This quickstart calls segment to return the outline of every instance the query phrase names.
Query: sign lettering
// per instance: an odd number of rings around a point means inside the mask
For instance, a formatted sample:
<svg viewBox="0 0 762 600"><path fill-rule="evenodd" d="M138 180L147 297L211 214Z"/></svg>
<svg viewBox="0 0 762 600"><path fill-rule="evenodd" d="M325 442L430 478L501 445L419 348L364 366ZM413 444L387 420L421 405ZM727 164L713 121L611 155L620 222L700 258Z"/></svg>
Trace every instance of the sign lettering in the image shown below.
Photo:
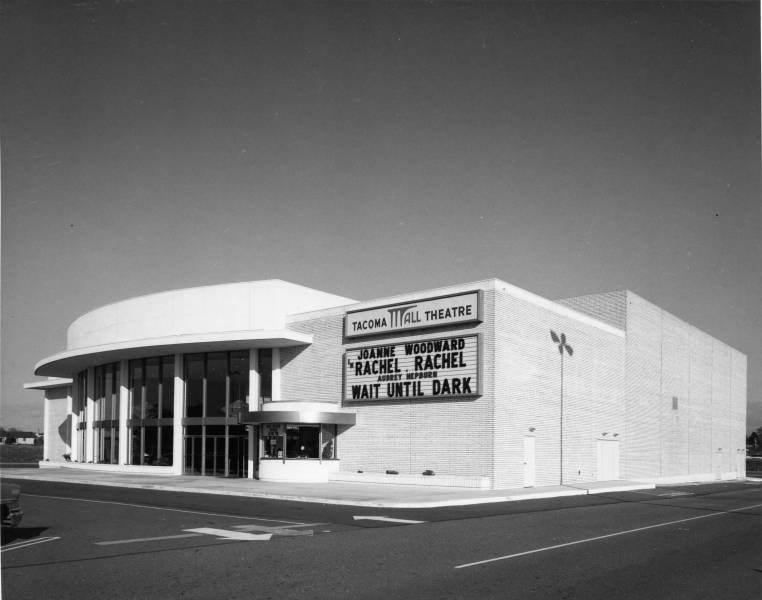
<svg viewBox="0 0 762 600"><path fill-rule="evenodd" d="M348 350L345 355L345 400L381 400L390 399L452 397L478 395L479 351L477 335L438 338L430 340L392 344L383 344Z"/></svg>
<svg viewBox="0 0 762 600"><path fill-rule="evenodd" d="M456 295L370 309L348 312L345 318L345 336L349 338L412 329L417 329L480 321L479 306L479 291L474 291Z"/></svg>

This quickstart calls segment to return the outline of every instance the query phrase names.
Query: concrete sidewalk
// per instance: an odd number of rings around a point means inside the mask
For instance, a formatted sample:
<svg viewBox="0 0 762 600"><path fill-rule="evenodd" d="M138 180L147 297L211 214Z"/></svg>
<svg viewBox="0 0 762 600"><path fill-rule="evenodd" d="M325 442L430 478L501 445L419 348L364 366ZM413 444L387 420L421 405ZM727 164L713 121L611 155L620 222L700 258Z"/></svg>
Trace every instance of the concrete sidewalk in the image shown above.
<svg viewBox="0 0 762 600"><path fill-rule="evenodd" d="M503 490L485 490L461 488L345 482L311 483L294 483L266 482L255 480L192 476L180 476L133 474L98 472L61 468L40 469L2 469L1 478L45 481L179 492L186 492L357 506L395 508L425 508L466 505L636 490L653 489L654 484L623 481L614 481Z"/></svg>

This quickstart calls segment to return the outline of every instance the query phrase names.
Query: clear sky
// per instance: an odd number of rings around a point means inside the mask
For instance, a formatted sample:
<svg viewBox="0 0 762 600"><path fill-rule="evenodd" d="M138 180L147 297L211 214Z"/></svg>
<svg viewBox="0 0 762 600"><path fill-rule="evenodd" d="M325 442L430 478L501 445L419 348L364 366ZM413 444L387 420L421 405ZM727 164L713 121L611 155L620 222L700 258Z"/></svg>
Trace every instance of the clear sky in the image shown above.
<svg viewBox="0 0 762 600"><path fill-rule="evenodd" d="M42 394L22 390L38 360L65 349L66 328L77 316L109 302L166 289L278 277L360 300L495 276L551 299L627 288L749 355L749 428L762 425L762 225L760 191L760 67L758 3L665 3L293 2L56 0L48 3L4 3L0 8L2 199L2 425L41 429Z"/></svg>

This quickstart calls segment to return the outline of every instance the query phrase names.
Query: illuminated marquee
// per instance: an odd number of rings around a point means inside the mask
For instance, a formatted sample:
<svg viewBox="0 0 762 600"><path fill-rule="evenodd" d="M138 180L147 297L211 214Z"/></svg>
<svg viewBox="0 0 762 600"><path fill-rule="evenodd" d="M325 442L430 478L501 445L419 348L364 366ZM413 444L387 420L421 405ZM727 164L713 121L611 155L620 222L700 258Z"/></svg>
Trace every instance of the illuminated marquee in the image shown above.
<svg viewBox="0 0 762 600"><path fill-rule="evenodd" d="M344 398L349 401L380 400L415 398L423 399L470 396L479 395L479 337L475 335L454 336L392 344L382 344L352 349L345 353L345 383Z"/></svg>
<svg viewBox="0 0 762 600"><path fill-rule="evenodd" d="M460 294L370 309L348 312L345 318L345 337L349 338L408 330L481 321L480 306L480 295L477 290Z"/></svg>

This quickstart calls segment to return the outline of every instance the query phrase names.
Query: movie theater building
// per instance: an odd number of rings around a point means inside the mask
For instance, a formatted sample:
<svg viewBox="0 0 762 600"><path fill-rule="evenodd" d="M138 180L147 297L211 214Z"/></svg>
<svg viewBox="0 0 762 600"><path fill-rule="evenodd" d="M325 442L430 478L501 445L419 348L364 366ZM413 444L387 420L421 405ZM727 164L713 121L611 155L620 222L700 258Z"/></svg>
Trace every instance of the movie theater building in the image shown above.
<svg viewBox="0 0 762 600"><path fill-rule="evenodd" d="M34 373L50 377L24 387L44 390L45 451L43 465L95 470L256 478L275 481L366 481L488 488L511 488L620 479L665 482L729 479L745 474L746 356L631 292L624 291L551 301L494 278L482 281L360 302L274 279L170 291L125 300L88 312L69 325L66 350L38 362Z"/></svg>

